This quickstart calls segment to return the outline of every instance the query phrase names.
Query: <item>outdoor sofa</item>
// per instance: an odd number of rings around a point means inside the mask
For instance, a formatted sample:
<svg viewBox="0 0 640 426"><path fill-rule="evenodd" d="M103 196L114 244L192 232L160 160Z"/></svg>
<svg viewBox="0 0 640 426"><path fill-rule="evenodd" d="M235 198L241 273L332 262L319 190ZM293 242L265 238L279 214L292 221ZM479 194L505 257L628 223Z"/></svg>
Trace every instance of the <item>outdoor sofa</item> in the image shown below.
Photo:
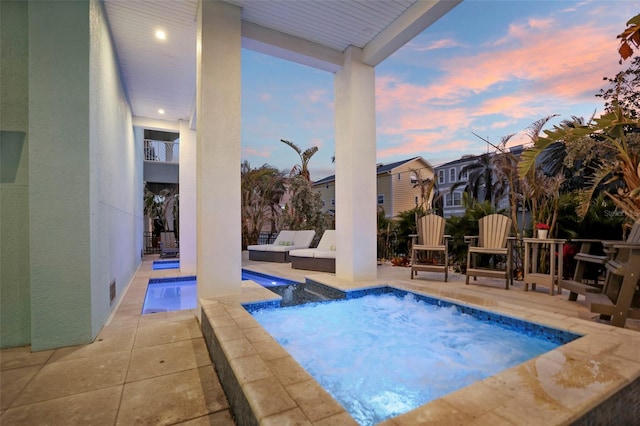
<svg viewBox="0 0 640 426"><path fill-rule="evenodd" d="M325 272L335 272L336 246L336 239L335 230L326 230L323 235L317 247L312 249L299 249L290 251L289 254L292 264L292 268Z"/></svg>
<svg viewBox="0 0 640 426"><path fill-rule="evenodd" d="M315 230L303 230L299 231L283 230L278 235L276 239L272 244L252 245L248 245L249 259L255 261L262 261L277 262L281 263L290 262L289 254L290 250L309 248L315 235Z"/></svg>

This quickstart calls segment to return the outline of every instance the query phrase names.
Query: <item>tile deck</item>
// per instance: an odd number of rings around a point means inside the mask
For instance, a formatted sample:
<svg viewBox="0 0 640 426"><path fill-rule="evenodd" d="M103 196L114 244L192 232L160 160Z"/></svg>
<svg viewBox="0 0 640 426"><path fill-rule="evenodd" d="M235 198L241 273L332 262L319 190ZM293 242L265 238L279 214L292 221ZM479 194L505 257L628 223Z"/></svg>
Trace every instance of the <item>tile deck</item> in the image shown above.
<svg viewBox="0 0 640 426"><path fill-rule="evenodd" d="M28 347L1 350L0 423L8 425L39 424L46 418L51 424L78 425L180 424L191 425L215 424L223 426L236 424L229 408L230 395L225 395L208 352L195 310L140 315L148 278L179 276L179 270L151 270L153 256L145 259L114 314L92 344L31 353ZM448 283L442 282L441 274L421 273L411 281L408 268L378 266L378 281L354 283L339 280L333 275L291 269L290 264L245 261L245 268L298 281L308 278L342 289L364 288L388 283L400 288L479 307L588 335L582 339L386 422L389 426L434 423L492 425L529 424L563 424L572 422L590 401L600 400L640 377L640 321L628 320L625 330L599 323L586 307L583 299L567 302L567 294L550 296L546 288L525 292L519 282L507 292L500 282L464 285L464 276L452 274ZM259 423L267 425L296 424L354 424L352 419L257 325L238 303L272 297L272 293L251 282L245 282L238 297L200 301L235 373L240 372L243 389Z"/></svg>

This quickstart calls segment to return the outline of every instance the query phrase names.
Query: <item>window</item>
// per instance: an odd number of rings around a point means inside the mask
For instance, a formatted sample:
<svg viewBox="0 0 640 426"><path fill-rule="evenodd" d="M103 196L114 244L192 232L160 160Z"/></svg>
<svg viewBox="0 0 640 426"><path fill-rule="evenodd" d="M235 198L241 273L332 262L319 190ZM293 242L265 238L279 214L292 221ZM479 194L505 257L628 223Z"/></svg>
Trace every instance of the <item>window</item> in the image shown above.
<svg viewBox="0 0 640 426"><path fill-rule="evenodd" d="M445 206L448 207L457 207L462 205L462 193L460 192L454 192L453 194L449 193L445 193Z"/></svg>
<svg viewBox="0 0 640 426"><path fill-rule="evenodd" d="M416 176L412 174L410 177L410 181L413 185L417 184L417 176Z"/></svg>
<svg viewBox="0 0 640 426"><path fill-rule="evenodd" d="M466 170L461 170L461 174L460 179L463 181L467 181L468 179L468 171Z"/></svg>
<svg viewBox="0 0 640 426"><path fill-rule="evenodd" d="M332 199L331 201L331 205L334 206L335 206L335 199Z"/></svg>
<svg viewBox="0 0 640 426"><path fill-rule="evenodd" d="M398 173L397 176L397 180L401 180L401 173Z"/></svg>
<svg viewBox="0 0 640 426"><path fill-rule="evenodd" d="M456 180L456 169L454 168L450 168L449 171L449 181L451 182L455 182Z"/></svg>
<svg viewBox="0 0 640 426"><path fill-rule="evenodd" d="M384 195L378 195L377 198L377 204L384 204Z"/></svg>
<svg viewBox="0 0 640 426"><path fill-rule="evenodd" d="M415 196L415 205L418 206L418 196Z"/></svg>
<svg viewBox="0 0 640 426"><path fill-rule="evenodd" d="M438 173L438 183L440 184L444 184L445 182L445 171L443 170L439 170Z"/></svg>

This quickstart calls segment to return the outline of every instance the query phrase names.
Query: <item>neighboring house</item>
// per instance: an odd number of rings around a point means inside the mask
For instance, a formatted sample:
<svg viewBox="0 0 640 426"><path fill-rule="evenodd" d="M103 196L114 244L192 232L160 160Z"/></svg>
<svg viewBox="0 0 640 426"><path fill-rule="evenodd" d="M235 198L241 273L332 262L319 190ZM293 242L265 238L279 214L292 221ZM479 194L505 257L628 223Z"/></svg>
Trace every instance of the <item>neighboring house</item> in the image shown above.
<svg viewBox="0 0 640 426"><path fill-rule="evenodd" d="M466 188L466 184L468 180L468 174L462 172L465 167L476 162L480 156L478 155L465 155L459 159L439 165L435 167L436 185L438 192L442 197L443 215L446 219L453 216L463 216L465 211L462 202L462 195ZM500 209L509 209L509 204L508 197L505 195L496 201L497 205L496 207ZM521 156L524 147L520 145L509 149L509 152L517 157ZM484 190L482 187L478 195L480 199L484 199ZM452 192L451 189L457 182L464 182ZM493 152L492 156L497 154Z"/></svg>
<svg viewBox="0 0 640 426"><path fill-rule="evenodd" d="M419 156L389 164L377 164L377 204L383 208L387 217L395 217L401 212L414 208L420 204L421 191L417 181L418 177L414 171L419 171L421 179L434 179L434 169L428 161ZM320 192L325 210L331 213L335 212L335 174L314 182L313 187ZM429 202L434 198L432 193Z"/></svg>
<svg viewBox="0 0 640 426"><path fill-rule="evenodd" d="M467 175L460 176L461 170L466 166L473 163L477 160L478 156L470 155L466 155L461 158L435 167L436 182L436 186L440 195L442 196L443 216L447 218L454 216L463 216L465 210L462 204L462 195L466 186L460 186L453 192L451 192L452 186L460 181L467 181Z"/></svg>

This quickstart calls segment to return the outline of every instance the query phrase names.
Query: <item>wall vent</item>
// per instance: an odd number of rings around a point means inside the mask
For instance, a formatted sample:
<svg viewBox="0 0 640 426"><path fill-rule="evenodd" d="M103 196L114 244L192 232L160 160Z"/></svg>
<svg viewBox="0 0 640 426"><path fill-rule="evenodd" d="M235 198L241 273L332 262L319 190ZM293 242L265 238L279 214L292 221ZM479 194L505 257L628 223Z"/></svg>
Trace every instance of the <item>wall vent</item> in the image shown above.
<svg viewBox="0 0 640 426"><path fill-rule="evenodd" d="M115 278L109 285L110 305L112 305L116 297L116 283Z"/></svg>

